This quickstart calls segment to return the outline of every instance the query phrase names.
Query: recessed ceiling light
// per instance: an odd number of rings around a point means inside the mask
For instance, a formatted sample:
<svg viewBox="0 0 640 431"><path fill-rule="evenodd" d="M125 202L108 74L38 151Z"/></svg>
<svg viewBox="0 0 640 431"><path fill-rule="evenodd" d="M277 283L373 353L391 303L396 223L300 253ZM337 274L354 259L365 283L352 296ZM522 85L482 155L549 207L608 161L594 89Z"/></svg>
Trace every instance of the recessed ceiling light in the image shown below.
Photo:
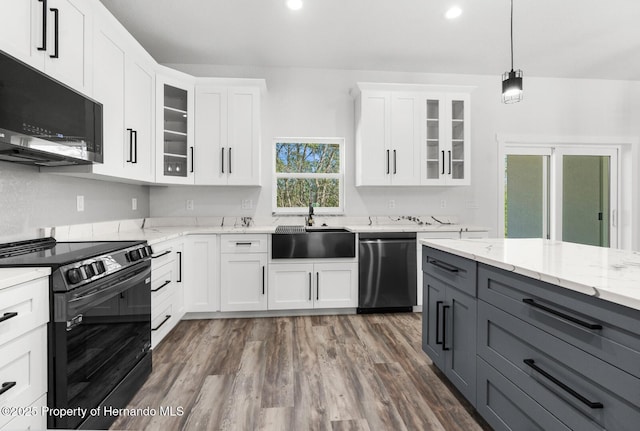
<svg viewBox="0 0 640 431"><path fill-rule="evenodd" d="M462 10L460 7L456 6L451 6L453 7L449 8L445 14L446 19L453 19L457 18L462 14Z"/></svg>
<svg viewBox="0 0 640 431"><path fill-rule="evenodd" d="M287 0L286 5L287 3L287 7L291 10L299 10L303 7L303 3L302 0Z"/></svg>

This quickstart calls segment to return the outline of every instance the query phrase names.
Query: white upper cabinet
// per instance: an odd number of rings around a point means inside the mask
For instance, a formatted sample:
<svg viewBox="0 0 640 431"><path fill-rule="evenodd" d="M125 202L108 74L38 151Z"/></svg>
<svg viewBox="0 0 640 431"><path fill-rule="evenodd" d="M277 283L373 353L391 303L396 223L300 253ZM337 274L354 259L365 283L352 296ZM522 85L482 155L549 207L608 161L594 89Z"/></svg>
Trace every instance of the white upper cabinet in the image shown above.
<svg viewBox="0 0 640 431"><path fill-rule="evenodd" d="M0 5L0 14L3 18L3 24L0 28L0 49L80 92L91 95L92 85L91 63L92 41L92 15L90 2L79 0L1 0Z"/></svg>
<svg viewBox="0 0 640 431"><path fill-rule="evenodd" d="M265 88L264 80L246 80L250 84L240 85L236 79L233 83L225 84L224 80L204 79L196 85L195 96L195 146L194 167L195 183L207 185L260 185L260 94Z"/></svg>
<svg viewBox="0 0 640 431"><path fill-rule="evenodd" d="M450 93L452 87L442 87L418 85L359 83L356 92L356 186L369 186L462 185L469 184L469 93Z"/></svg>
<svg viewBox="0 0 640 431"><path fill-rule="evenodd" d="M428 94L423 101L424 115L423 120L426 125L423 136L421 161L422 165L422 185L470 185L470 98L468 93L460 93L458 94Z"/></svg>
<svg viewBox="0 0 640 431"><path fill-rule="evenodd" d="M94 99L103 104L104 164L92 164L92 173L143 182L154 181L153 148L154 78L153 63L148 59L138 54L136 48L131 48L124 30L112 17L106 16L96 22L94 34L94 80L95 86Z"/></svg>
<svg viewBox="0 0 640 431"><path fill-rule="evenodd" d="M166 184L194 184L195 178L194 162L195 158L194 135L194 78L171 69L159 66L156 75L156 182Z"/></svg>

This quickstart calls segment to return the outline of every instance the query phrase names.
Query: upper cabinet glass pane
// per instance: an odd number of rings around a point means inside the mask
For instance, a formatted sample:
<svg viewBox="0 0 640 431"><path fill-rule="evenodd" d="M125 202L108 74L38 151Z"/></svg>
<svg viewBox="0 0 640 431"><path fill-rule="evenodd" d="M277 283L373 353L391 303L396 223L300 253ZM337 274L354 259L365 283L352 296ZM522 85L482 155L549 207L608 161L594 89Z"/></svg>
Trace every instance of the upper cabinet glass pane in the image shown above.
<svg viewBox="0 0 640 431"><path fill-rule="evenodd" d="M453 100L452 103L452 119L455 120L463 120L464 118L464 101L460 100Z"/></svg>
<svg viewBox="0 0 640 431"><path fill-rule="evenodd" d="M439 119L439 100L427 100L427 118L430 119Z"/></svg>
<svg viewBox="0 0 640 431"><path fill-rule="evenodd" d="M340 144L295 143L276 143L276 173L340 173Z"/></svg>

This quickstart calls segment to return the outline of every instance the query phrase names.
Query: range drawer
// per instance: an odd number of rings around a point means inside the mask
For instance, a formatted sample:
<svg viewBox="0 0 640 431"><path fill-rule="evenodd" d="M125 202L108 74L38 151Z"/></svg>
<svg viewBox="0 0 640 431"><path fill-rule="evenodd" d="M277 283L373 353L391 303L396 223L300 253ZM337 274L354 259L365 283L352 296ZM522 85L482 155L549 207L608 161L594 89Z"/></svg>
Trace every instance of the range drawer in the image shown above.
<svg viewBox="0 0 640 431"><path fill-rule="evenodd" d="M0 289L0 324L0 345L5 343L49 321L49 283L48 278L41 278L4 289Z"/></svg>
<svg viewBox="0 0 640 431"><path fill-rule="evenodd" d="M478 297L483 300L531 324L640 378L640 311L615 304L553 285L481 264L478 267Z"/></svg>
<svg viewBox="0 0 640 431"><path fill-rule="evenodd" d="M533 431L571 431L568 427L512 383L495 369L482 359L478 357L477 372L477 383L478 387L476 408L485 420L497 431L518 431L522 430Z"/></svg>
<svg viewBox="0 0 640 431"><path fill-rule="evenodd" d="M268 246L267 242L268 238L268 234L225 234L220 236L220 249L221 253L255 253L262 252L266 253L268 250Z"/></svg>
<svg viewBox="0 0 640 431"><path fill-rule="evenodd" d="M572 429L584 431L599 430L636 431L640 422L640 380L612 365L605 362L546 332L484 302L478 301L478 354L537 402Z"/></svg>
<svg viewBox="0 0 640 431"><path fill-rule="evenodd" d="M438 279L454 286L460 290L476 298L476 269L477 265L475 261L464 258L425 246L422 246L422 271Z"/></svg>
<svg viewBox="0 0 640 431"><path fill-rule="evenodd" d="M47 392L47 363L46 359L47 339L46 325L43 325L0 346L0 384L8 389L0 395L0 406L15 407L27 407ZM5 426L14 416L0 415L0 427Z"/></svg>

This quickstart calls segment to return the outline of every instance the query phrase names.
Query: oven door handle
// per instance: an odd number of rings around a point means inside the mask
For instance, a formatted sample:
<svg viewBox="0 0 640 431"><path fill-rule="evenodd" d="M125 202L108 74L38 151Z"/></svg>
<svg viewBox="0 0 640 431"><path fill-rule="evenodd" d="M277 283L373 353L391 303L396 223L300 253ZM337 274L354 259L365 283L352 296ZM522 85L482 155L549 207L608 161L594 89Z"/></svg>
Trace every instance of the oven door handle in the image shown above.
<svg viewBox="0 0 640 431"><path fill-rule="evenodd" d="M123 280L113 284L104 289L85 295L72 299L67 302L70 304L75 304L77 302L90 299L98 295L108 296L119 293L125 289L121 288L126 285L136 284L144 280L148 277L150 277L150 273L145 267L142 271L130 278L123 279Z"/></svg>

